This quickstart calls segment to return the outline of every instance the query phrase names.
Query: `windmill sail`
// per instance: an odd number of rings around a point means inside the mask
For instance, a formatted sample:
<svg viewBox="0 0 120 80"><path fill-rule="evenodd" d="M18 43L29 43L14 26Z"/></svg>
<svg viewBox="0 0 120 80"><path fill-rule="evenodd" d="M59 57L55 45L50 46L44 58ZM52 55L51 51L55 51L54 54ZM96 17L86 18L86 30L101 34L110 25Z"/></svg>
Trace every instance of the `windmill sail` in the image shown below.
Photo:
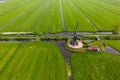
<svg viewBox="0 0 120 80"><path fill-rule="evenodd" d="M78 24L77 22L75 31L73 35L73 39L71 43L71 45L74 45L72 46L77 45L77 40L78 38L77 34Z"/></svg>

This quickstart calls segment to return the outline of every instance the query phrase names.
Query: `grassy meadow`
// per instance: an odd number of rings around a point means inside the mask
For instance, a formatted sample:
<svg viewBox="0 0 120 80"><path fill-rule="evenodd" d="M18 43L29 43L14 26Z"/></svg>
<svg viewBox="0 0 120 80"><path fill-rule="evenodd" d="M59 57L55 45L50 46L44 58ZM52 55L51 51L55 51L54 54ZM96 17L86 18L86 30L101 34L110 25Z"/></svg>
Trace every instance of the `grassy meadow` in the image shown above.
<svg viewBox="0 0 120 80"><path fill-rule="evenodd" d="M118 55L106 53L100 52L102 53L95 53L85 52L87 53L73 54L71 57L71 67L73 80L119 80L120 78L120 69L119 71L120 67L120 55Z"/></svg>
<svg viewBox="0 0 120 80"><path fill-rule="evenodd" d="M32 43L16 43L2 42L4 43L0 43L1 47L0 45L0 80L67 80L67 70L65 62L62 55L61 54L59 50L55 45L48 43L42 43L38 42Z"/></svg>
<svg viewBox="0 0 120 80"><path fill-rule="evenodd" d="M67 32L71 32L75 31L77 21L79 25L77 32L83 32L83 36L90 32L94 32L99 34L103 36L107 32L113 33L111 37L115 34L119 37L120 29L120 0L9 0L5 2L0 1L0 39L1 37L0 44L0 80L68 80L68 75L71 73L67 72L68 65L66 65L64 57L67 58L70 56L67 54L62 55L59 49L56 45L49 43L44 42L40 42L42 38L48 41L57 36L56 34L52 36L46 35L40 35L38 34L52 33ZM75 53L71 55L70 59L72 76L72 80L120 80L120 55L106 53L104 52L87 52L83 49L84 53ZM103 51L105 50L105 46L110 46L116 50L120 51L120 40L104 40L105 45L100 41L91 42L84 45L87 46L96 45ZM25 35L20 34L19 32L30 32L30 34ZM69 38L69 33L64 33L59 35L63 35ZM19 33L11 36L9 32L17 32ZM26 42L29 36L30 41L34 41L36 39L37 42ZM59 37L54 39L57 42L59 39L63 41L64 40ZM57 46L63 47L63 45L58 42ZM88 39L91 40L90 36L87 34ZM15 37L20 37L19 39L15 39ZM4 32L8 32L6 36ZM21 43L16 41L21 40ZM101 32L104 34L97 33ZM61 47L60 49L64 51Z"/></svg>
<svg viewBox="0 0 120 80"><path fill-rule="evenodd" d="M78 31L86 31L90 32L103 31L116 31L114 30L116 26L116 25L120 24L120 4L119 6L120 2L119 0L111 0L113 1L105 0L86 0L88 1L82 0L33 0L9 0L9 1L1 3L0 4L0 32L31 32L40 34L49 32L50 33L55 33L65 31L74 31L77 21L79 24ZM64 26L62 25L63 23L64 21ZM65 29L64 27L65 25Z"/></svg>

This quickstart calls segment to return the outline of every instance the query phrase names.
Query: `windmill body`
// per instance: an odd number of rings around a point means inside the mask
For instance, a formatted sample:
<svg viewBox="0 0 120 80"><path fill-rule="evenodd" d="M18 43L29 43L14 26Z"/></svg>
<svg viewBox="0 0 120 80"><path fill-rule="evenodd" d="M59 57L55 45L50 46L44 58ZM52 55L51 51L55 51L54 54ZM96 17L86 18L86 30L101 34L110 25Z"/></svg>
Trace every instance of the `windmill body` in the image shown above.
<svg viewBox="0 0 120 80"><path fill-rule="evenodd" d="M70 48L79 49L83 47L82 41L79 37L78 39L77 31L78 27L78 22L76 25L76 29L73 35L72 39L67 41L67 44Z"/></svg>

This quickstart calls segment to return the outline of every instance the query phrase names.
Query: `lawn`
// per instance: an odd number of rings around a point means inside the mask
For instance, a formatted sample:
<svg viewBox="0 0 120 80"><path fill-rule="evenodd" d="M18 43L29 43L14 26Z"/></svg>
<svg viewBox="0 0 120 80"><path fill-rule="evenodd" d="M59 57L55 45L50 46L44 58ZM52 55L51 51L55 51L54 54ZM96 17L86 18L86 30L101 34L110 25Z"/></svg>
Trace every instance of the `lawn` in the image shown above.
<svg viewBox="0 0 120 80"><path fill-rule="evenodd" d="M2 42L4 43L0 43L1 47L0 45L0 80L67 80L67 70L65 62L59 50L55 45L48 43L37 42L29 43L18 43Z"/></svg>
<svg viewBox="0 0 120 80"><path fill-rule="evenodd" d="M105 40L106 46L110 46L115 49L119 51L120 53L120 40Z"/></svg>
<svg viewBox="0 0 120 80"><path fill-rule="evenodd" d="M120 62L120 55L111 54L107 53L99 52L101 53L93 53L95 52L91 53L87 52L86 53L74 54L71 56L71 67L73 80L119 80L120 78L120 64L119 66Z"/></svg>

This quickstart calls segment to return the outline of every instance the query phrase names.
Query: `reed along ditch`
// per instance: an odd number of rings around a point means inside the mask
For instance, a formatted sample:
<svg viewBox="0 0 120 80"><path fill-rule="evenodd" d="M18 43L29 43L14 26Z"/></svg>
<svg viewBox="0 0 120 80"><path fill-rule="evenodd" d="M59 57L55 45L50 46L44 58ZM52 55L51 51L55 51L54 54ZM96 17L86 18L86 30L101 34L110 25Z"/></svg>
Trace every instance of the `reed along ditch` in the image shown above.
<svg viewBox="0 0 120 80"><path fill-rule="evenodd" d="M51 33L41 34L37 34L29 33L25 34L21 33L15 34L0 34L0 41L27 41L25 42L29 41L27 42L40 41L47 41L56 40L54 41L60 40L64 40L68 38L72 38L74 33L75 32L59 32L61 33L49 34ZM111 32L99 32L95 33L89 32L77 32L77 35L81 38L82 36L82 39L89 39L89 40L93 39L97 36L102 37L105 39L109 39L107 40L112 39L120 39L120 35L118 34L114 34Z"/></svg>

